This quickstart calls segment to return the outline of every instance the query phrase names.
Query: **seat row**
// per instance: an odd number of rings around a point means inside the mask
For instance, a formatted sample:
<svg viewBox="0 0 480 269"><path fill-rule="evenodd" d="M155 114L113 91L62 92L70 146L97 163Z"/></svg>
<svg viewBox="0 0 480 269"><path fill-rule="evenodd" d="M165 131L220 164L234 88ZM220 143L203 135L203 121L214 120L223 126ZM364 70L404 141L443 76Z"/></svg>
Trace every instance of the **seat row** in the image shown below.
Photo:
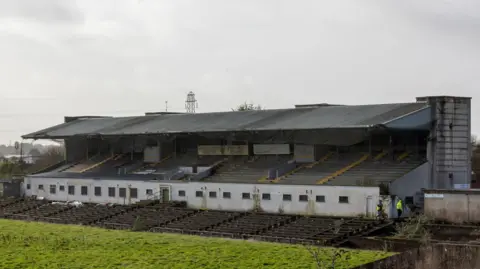
<svg viewBox="0 0 480 269"><path fill-rule="evenodd" d="M67 205L68 209L51 216L39 220L44 221L57 223L72 224L84 225L93 224L116 215L121 214L129 210L131 210L131 206L115 205L89 204L83 204L79 206L75 205Z"/></svg>
<svg viewBox="0 0 480 269"><path fill-rule="evenodd" d="M186 208L171 206L167 206L161 204L157 205L149 205L144 207L140 207L134 210L118 214L110 218L103 220L100 224L102 227L116 229L130 229L134 228L136 229L147 230L153 227L158 227L183 218L190 215L194 214L196 210Z"/></svg>
<svg viewBox="0 0 480 269"><path fill-rule="evenodd" d="M20 212L16 212L15 214L11 214L8 218L15 219L21 219L19 220L32 219L39 219L51 216L59 213L66 210L69 210L70 208L62 204L49 203L43 204L40 203L39 206L34 207L30 209Z"/></svg>
<svg viewBox="0 0 480 269"><path fill-rule="evenodd" d="M17 200L0 200L0 217L16 219L29 219L55 223L89 225L94 225L112 229L125 229L144 230L156 232L170 232L236 238L242 239L255 238L259 240L294 243L305 243L321 245L333 245L346 240L351 236L364 233L381 224L378 220L369 219L273 214L254 212L240 212L209 210L198 210L186 208L184 204L158 204L147 202L129 206L119 205L77 204L59 204L41 200L27 199Z"/></svg>
<svg viewBox="0 0 480 269"><path fill-rule="evenodd" d="M204 180L207 181L236 182L240 181L243 182L256 182L260 179L266 177L270 168L273 168L278 166L287 164L293 157L288 155L280 156L256 156L252 159L249 159L243 156L241 157L236 157L224 163L221 167L216 170L215 174Z"/></svg>
<svg viewBox="0 0 480 269"><path fill-rule="evenodd" d="M12 215L21 213L41 206L48 203L48 202L43 200L29 199L31 198L26 199L20 198L21 199L16 199L5 201L0 207L0 217L2 217L6 218Z"/></svg>
<svg viewBox="0 0 480 269"><path fill-rule="evenodd" d="M331 245L361 232L369 229L376 225L380 225L379 221L368 219L339 218L319 217L302 217L285 225L262 234L260 239L267 241L285 242L294 243L313 243L319 245Z"/></svg>

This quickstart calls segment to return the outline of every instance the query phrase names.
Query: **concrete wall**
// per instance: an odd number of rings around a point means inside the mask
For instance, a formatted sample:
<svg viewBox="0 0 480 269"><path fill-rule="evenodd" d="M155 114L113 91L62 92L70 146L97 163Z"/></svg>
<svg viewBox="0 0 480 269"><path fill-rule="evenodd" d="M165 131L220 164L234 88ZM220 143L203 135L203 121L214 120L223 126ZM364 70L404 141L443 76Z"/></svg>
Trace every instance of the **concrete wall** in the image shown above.
<svg viewBox="0 0 480 269"><path fill-rule="evenodd" d="M171 182L124 180L107 180L55 178L26 178L25 183L30 185L30 189L26 189L26 196L35 195L51 200L68 201L75 200L85 202L108 203L115 203L124 204L136 202L140 200L151 198L147 193L147 189L152 190L153 195L159 193L160 188L170 188L170 196L172 200L181 201L187 201L188 206L194 208L201 208L246 211L259 208L267 212L278 213L322 215L353 216L364 215L368 213L374 214L375 208L379 195L379 187L350 187L306 185L248 184L212 183L198 182ZM131 198L128 192L128 188L138 188L138 198ZM127 188L127 198L119 198L119 188ZM116 189L116 197L108 197L108 186ZM102 187L102 196L94 196L94 187ZM68 195L68 185L75 185L75 195ZM80 190L81 186L87 186L89 195L81 195ZM339 203L339 196L348 196L348 203ZM49 191L50 185L56 185L56 193L52 195ZM299 201L299 195L307 195L309 201ZM316 202L316 196L325 196L325 202ZM291 194L291 201L284 201L283 194ZM262 199L263 193L271 195L269 200ZM203 192L203 197L196 197L197 190ZM248 193L251 197L246 199L242 197L242 193ZM222 197L225 192L230 192L230 198ZM210 197L209 192L216 192L216 198ZM38 184L43 184L43 190L39 190ZM58 190L60 185L65 186L63 191ZM181 191L185 191L185 196L181 196Z"/></svg>
<svg viewBox="0 0 480 269"><path fill-rule="evenodd" d="M21 183L19 182L2 182L4 183L0 183L0 185L2 185L1 189L2 189L0 193L0 197L20 197L21 195Z"/></svg>
<svg viewBox="0 0 480 269"><path fill-rule="evenodd" d="M424 210L426 215L437 220L446 221L453 223L463 223L467 222L472 223L480 223L480 191L475 191L471 190L465 191L445 191L440 190L436 191L425 191Z"/></svg>
<svg viewBox="0 0 480 269"><path fill-rule="evenodd" d="M471 145L470 141L471 131L471 98L439 96L440 97L427 97L417 98L417 101L428 102L431 107L431 117L434 121L430 131L430 138L427 148L427 158L431 165L429 179L429 187L436 189L450 189L454 188L454 184L469 184L471 177Z"/></svg>
<svg viewBox="0 0 480 269"><path fill-rule="evenodd" d="M427 162L392 182L389 187L390 189L390 193L399 197L405 201L405 197L412 196L415 200L415 194L423 189L428 187L428 179L430 164ZM415 204L417 204L421 201L414 201Z"/></svg>
<svg viewBox="0 0 480 269"><path fill-rule="evenodd" d="M22 183L20 181L0 179L0 197L17 197L21 196L21 187Z"/></svg>

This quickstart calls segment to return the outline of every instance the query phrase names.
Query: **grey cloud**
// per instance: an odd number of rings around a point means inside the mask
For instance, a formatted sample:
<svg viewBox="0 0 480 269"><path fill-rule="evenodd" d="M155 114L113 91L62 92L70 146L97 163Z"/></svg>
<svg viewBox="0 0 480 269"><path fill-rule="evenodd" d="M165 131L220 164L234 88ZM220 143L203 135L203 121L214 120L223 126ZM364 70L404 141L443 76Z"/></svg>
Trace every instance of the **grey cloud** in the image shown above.
<svg viewBox="0 0 480 269"><path fill-rule="evenodd" d="M118 115L117 110L138 112L163 110L167 99L170 109L182 111L186 93L191 90L197 93L201 111L227 110L246 99L270 108L289 107L296 103L326 102L350 104L413 101L416 95L444 94L474 96L474 115L480 115L477 72L480 68L480 49L476 44L478 15L473 12L479 5L464 6L463 2L476 0L453 1L454 8L436 0L379 1L375 0L355 1L350 0L318 1L246 0L233 2L222 0L185 1L171 0L116 1L80 0L77 7L67 0L51 1L36 1L56 5L75 15L45 16L58 9L49 6L50 12L39 12L35 3L26 11L16 6L7 8L9 16L31 18L30 23L17 23L14 19L0 26L0 60L0 96L25 96L33 99L27 105L35 116L0 123L19 132L0 134L0 142L17 137L21 134L60 122L64 114L89 114L94 113ZM46 22L58 22L69 17L85 20L81 26L66 22L61 28L34 18L57 17ZM30 113L20 106L20 98L0 110L0 114ZM474 133L480 133L480 128L474 116ZM50 96L52 100L33 100ZM7 0L11 3L23 0ZM0 14L7 12L0 8ZM2 26L8 34L2 33Z"/></svg>
<svg viewBox="0 0 480 269"><path fill-rule="evenodd" d="M84 19L84 14L76 7L75 1L65 0L0 0L0 18L18 18L25 19L42 23L81 23Z"/></svg>
<svg viewBox="0 0 480 269"><path fill-rule="evenodd" d="M390 11L395 12L398 16L402 16L413 24L420 28L427 27L431 30L447 35L461 37L476 42L480 42L480 1L474 0L465 0L457 1L445 0L441 1L437 0L426 0L422 1L408 0L403 1L382 1L381 5L390 8Z"/></svg>

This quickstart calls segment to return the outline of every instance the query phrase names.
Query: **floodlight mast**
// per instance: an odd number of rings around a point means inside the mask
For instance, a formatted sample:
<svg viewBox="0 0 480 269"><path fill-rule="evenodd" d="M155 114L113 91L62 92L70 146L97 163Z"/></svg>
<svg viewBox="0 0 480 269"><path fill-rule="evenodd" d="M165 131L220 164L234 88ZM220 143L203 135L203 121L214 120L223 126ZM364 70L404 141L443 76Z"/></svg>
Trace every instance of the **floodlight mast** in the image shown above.
<svg viewBox="0 0 480 269"><path fill-rule="evenodd" d="M198 103L195 97L195 94L191 91L187 94L187 98L185 102L185 108L187 113L192 113L190 114L196 113L196 108L198 108Z"/></svg>

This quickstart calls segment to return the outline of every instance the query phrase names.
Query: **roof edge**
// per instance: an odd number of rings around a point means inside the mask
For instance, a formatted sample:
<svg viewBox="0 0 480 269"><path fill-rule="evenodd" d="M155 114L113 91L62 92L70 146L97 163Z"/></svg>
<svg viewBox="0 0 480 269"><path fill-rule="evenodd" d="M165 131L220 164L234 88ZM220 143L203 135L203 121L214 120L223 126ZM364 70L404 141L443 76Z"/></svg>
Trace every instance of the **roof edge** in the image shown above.
<svg viewBox="0 0 480 269"><path fill-rule="evenodd" d="M114 118L111 116L64 116L64 122L66 123L80 119L92 119L109 118Z"/></svg>
<svg viewBox="0 0 480 269"><path fill-rule="evenodd" d="M420 96L415 98L418 100L422 100L434 98L448 98L465 99L472 99L472 97L463 96L459 96L443 95L435 95L433 96Z"/></svg>
<svg viewBox="0 0 480 269"><path fill-rule="evenodd" d="M283 131L296 131L323 130L358 129L364 129L366 130L374 127L377 125L352 125L350 126L338 126L323 128L310 128L306 129L302 128L296 129L264 129L242 130L233 130L211 131L197 131L192 133L198 133L202 134L207 133L227 133L234 132L238 133L245 132L260 132ZM77 134L69 136L56 136L40 135L36 135L28 134L21 137L27 139L64 139L74 137L82 137L101 136L105 137L126 136L152 135L161 135L184 134L188 134L193 132L164 132L162 133L148 132L133 134L107 134L97 133Z"/></svg>
<svg viewBox="0 0 480 269"><path fill-rule="evenodd" d="M424 193L433 194L444 194L448 193L457 194L471 194L480 195L480 189L427 189L423 190Z"/></svg>
<svg viewBox="0 0 480 269"><path fill-rule="evenodd" d="M406 117L410 116L426 109L430 108L430 106L426 104L425 107L418 109L414 111L409 112L401 116L394 118L382 123L381 125L386 125L393 122Z"/></svg>

